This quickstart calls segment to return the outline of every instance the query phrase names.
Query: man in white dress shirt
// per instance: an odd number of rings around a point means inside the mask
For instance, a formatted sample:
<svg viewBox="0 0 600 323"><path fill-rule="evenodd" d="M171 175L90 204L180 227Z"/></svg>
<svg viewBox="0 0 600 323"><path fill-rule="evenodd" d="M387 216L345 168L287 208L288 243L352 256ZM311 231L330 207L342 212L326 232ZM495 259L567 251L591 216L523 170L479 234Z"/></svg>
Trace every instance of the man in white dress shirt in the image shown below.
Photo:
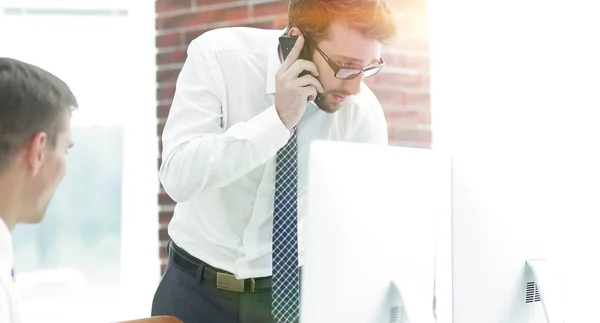
<svg viewBox="0 0 600 323"><path fill-rule="evenodd" d="M57 77L38 67L11 58L0 58L0 323L18 323L18 312L13 288L13 255L11 231L17 223L37 223L43 219L47 207L57 187L65 175L67 150L72 146L70 131L70 121L71 111L77 107L76 99L67 85Z"/></svg>
<svg viewBox="0 0 600 323"><path fill-rule="evenodd" d="M171 240L169 244L170 260L155 294L152 315L173 315L187 322L225 323L273 322L292 322L298 319L298 272L281 269L290 258L298 267L302 265L302 236L282 236L274 224L276 209L289 216L281 226L292 225L288 233L300 230L304 219L307 150L311 141L321 139L386 145L388 137L386 121L380 103L361 80L377 73L384 65L380 47L396 35L395 18L384 0L290 0L286 35L300 36L286 60L282 59L278 40L284 31L247 28L225 28L209 31L192 41L188 48L188 55L177 81L175 94L163 135L162 163L159 176L164 189L177 204L168 229ZM293 178L293 194L277 199L278 153L289 145L297 170L288 178ZM289 248L275 246L275 235L297 247L293 254L286 253ZM310 75L298 75L304 70L310 71ZM281 250L281 256L274 257L275 250ZM288 204L277 207L278 200ZM298 222L288 223L290 217Z"/></svg>

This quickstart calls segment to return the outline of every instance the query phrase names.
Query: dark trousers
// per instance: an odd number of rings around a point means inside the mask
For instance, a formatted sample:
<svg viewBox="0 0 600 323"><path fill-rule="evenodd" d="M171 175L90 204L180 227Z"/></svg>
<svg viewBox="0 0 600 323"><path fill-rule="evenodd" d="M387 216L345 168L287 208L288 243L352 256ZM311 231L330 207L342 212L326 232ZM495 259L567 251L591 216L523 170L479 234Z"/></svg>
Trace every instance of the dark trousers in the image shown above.
<svg viewBox="0 0 600 323"><path fill-rule="evenodd" d="M272 323L271 305L272 297L270 288L251 291L238 292L219 289L214 282L209 281L202 276L204 263L197 259L193 259L201 265L196 274L192 273L176 263L170 258L161 281L154 296L152 307L152 316L163 315L169 315L177 317L186 323Z"/></svg>

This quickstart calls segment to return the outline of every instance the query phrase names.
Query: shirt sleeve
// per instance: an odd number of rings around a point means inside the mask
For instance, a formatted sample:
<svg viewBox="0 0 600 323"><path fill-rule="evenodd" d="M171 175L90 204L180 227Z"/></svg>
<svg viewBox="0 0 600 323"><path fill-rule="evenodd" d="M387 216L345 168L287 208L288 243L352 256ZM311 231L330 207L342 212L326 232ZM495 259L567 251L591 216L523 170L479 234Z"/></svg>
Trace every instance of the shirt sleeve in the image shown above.
<svg viewBox="0 0 600 323"><path fill-rule="evenodd" d="M278 149L284 146L289 139L291 133L282 122L274 106L267 107L263 112L245 122L237 123L224 130L222 102L224 88L222 76L214 51L206 48L210 48L210 44L203 43L202 35L188 46L188 56L178 78L173 101L162 137L163 148L162 163L159 172L159 177L166 192L175 202L182 202L203 191L215 187L222 187L240 178L275 155ZM239 106L231 107L227 109L245 109Z"/></svg>

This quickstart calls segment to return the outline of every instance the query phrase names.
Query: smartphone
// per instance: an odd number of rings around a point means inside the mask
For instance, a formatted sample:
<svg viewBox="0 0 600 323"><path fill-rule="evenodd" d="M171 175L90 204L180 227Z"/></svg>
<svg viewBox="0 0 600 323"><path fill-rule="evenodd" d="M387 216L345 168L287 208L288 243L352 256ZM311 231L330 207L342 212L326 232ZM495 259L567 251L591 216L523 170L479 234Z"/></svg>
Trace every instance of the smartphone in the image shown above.
<svg viewBox="0 0 600 323"><path fill-rule="evenodd" d="M293 48L298 38L298 36L290 36L284 35L279 38L283 60L285 60ZM298 58L298 59L302 59L307 60L304 49L303 49L300 54ZM310 73L308 71L304 71L298 76L301 76L305 75Z"/></svg>
<svg viewBox="0 0 600 323"><path fill-rule="evenodd" d="M279 41L281 49L283 60L285 60L293 48L298 37L299 36L292 36L284 35L279 37ZM305 48L304 47L298 58L299 59L309 60L305 52ZM305 70L298 75L301 77L307 74L310 74L310 72ZM318 92L315 101L321 98Z"/></svg>

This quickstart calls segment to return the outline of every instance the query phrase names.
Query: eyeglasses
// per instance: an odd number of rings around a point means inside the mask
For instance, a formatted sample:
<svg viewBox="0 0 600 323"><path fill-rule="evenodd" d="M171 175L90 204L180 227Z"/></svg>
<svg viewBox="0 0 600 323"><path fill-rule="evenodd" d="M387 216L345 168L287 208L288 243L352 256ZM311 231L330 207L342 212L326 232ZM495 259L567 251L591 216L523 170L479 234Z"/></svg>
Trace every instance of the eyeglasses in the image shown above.
<svg viewBox="0 0 600 323"><path fill-rule="evenodd" d="M303 31L299 28L305 38L310 42L325 60L334 72L334 76L339 79L346 80L352 79L357 77L362 74L364 78L372 76L376 74L385 66L385 62L382 56L377 65L368 67L364 69L359 68L345 67L337 64L331 59L319 48L314 40Z"/></svg>

